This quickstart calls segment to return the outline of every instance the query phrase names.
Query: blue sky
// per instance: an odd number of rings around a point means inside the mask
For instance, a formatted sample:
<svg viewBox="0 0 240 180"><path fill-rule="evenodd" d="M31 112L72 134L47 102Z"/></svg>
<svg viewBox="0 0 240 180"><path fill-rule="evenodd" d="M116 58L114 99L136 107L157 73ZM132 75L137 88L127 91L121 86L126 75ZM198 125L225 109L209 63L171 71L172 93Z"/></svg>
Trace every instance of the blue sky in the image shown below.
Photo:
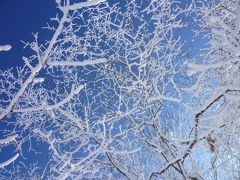
<svg viewBox="0 0 240 180"><path fill-rule="evenodd" d="M26 52L23 48L23 44L20 40L27 41L32 41L32 33L40 32L40 38L45 40L43 32L41 34L41 27L45 26L47 21L48 23L50 17L54 17L57 11L56 4L54 0L0 0L0 45L8 44L12 45L12 50L4 52L0 52L0 68L1 70L13 67L17 65L22 67L23 63L21 56L25 54L26 56Z"/></svg>

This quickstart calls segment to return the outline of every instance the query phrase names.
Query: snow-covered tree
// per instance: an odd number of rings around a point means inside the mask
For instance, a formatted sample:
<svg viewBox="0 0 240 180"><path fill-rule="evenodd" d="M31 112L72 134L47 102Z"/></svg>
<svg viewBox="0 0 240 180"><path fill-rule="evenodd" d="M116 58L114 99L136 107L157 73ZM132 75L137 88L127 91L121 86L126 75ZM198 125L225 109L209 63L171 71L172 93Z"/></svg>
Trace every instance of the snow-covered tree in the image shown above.
<svg viewBox="0 0 240 180"><path fill-rule="evenodd" d="M5 127L0 130L7 138L2 140L4 142L12 142L17 148L17 155L0 164L1 178L20 179L59 179L137 179L216 179L224 177L239 177L238 164L238 113L238 32L238 2L228 1L219 4L202 1L194 1L186 2L170 0L126 0L116 3L105 0L94 0L83 2L78 2L55 0L62 15L55 16L45 28L54 34L46 43L42 43L41 37L36 33L33 42L25 42L25 46L31 48L32 56L22 57L25 67L0 72L0 123ZM208 50L203 51L204 56L189 58L185 51L190 45L184 41L186 31L192 37L200 32L208 39ZM47 156L46 160L31 160L39 152ZM232 166L226 170L226 162ZM28 151L37 153L29 156ZM1 140L0 145L6 146Z"/></svg>
<svg viewBox="0 0 240 180"><path fill-rule="evenodd" d="M240 28L239 24L240 22L240 1L236 0L224 0L218 3L214 3L204 10L202 8L201 13L203 20L200 33L208 40L207 48L203 50L201 62L197 58L194 63L189 63L190 72L198 77L195 86L195 96L199 99L201 107L200 108L195 115L198 126L198 138L210 146L211 153L202 152L202 157L210 156L209 161L205 160L205 164L209 164L205 169L207 170L204 177L205 180L210 173L212 179L239 179L240 175L239 166L239 145L240 141L239 136L240 129L239 128L239 96L240 94L239 77Z"/></svg>

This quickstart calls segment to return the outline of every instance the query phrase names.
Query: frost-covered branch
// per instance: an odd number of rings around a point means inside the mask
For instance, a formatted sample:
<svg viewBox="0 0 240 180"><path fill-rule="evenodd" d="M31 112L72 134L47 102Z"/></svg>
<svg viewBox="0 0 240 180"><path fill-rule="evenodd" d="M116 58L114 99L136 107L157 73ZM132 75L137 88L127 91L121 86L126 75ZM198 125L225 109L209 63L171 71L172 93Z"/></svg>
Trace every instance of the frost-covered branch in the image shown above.
<svg viewBox="0 0 240 180"><path fill-rule="evenodd" d="M11 50L12 46L10 45L0 45L0 51L7 51Z"/></svg>
<svg viewBox="0 0 240 180"><path fill-rule="evenodd" d="M4 139L0 139L0 144L7 144L15 140L18 136L19 135L11 135L13 136L8 136L8 137Z"/></svg>
<svg viewBox="0 0 240 180"><path fill-rule="evenodd" d="M48 63L48 64L52 66L82 66L93 65L101 63L104 63L108 61L104 58L100 58L102 59L91 60L81 61L83 62L79 61L54 61L56 62L52 61Z"/></svg>
<svg viewBox="0 0 240 180"><path fill-rule="evenodd" d="M19 157L19 154L17 154L8 160L2 163L0 163L0 168L3 168L12 163Z"/></svg>
<svg viewBox="0 0 240 180"><path fill-rule="evenodd" d="M83 2L75 3L72 5L70 5L68 6L69 10L75 10L88 7L100 4L101 3L107 1L105 0L88 0L87 2Z"/></svg>
<svg viewBox="0 0 240 180"><path fill-rule="evenodd" d="M56 108L57 108L63 105L71 100L73 96L78 94L84 87L84 85L80 85L80 86L74 89L74 87L72 87L71 93L69 93L68 97L67 97L58 103L57 103L53 105L47 105L45 106L46 110L50 110Z"/></svg>

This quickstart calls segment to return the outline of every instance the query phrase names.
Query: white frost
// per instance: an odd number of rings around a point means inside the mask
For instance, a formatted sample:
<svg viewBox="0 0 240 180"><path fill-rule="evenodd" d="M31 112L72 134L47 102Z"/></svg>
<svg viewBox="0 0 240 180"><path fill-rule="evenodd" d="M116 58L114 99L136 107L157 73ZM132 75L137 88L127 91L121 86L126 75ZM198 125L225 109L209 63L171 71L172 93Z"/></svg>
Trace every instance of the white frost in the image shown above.
<svg viewBox="0 0 240 180"><path fill-rule="evenodd" d="M228 65L230 63L228 62L224 62L226 61L215 64L194 64L190 63L189 62L188 67L192 69L187 72L189 76L190 75L191 75L198 72L206 72L207 70L217 68Z"/></svg>
<svg viewBox="0 0 240 180"><path fill-rule="evenodd" d="M105 0L90 0L92 1L82 2L76 3L72 5L69 6L70 11L71 10L74 10L86 7L97 5L103 2L105 2Z"/></svg>
<svg viewBox="0 0 240 180"><path fill-rule="evenodd" d="M36 78L32 80L36 83L40 83L44 81L44 78Z"/></svg>
<svg viewBox="0 0 240 180"><path fill-rule="evenodd" d="M0 144L7 144L11 142L16 139L18 135L13 135L11 136L10 136L4 139L0 139Z"/></svg>
<svg viewBox="0 0 240 180"><path fill-rule="evenodd" d="M11 50L12 46L10 45L3 45L1 46L0 47L0 51L7 51Z"/></svg>
<svg viewBox="0 0 240 180"><path fill-rule="evenodd" d="M107 59L103 58L101 58L94 60L78 61L56 61L48 62L49 65L54 66L82 66L93 65L101 63L107 62Z"/></svg>
<svg viewBox="0 0 240 180"><path fill-rule="evenodd" d="M186 72L188 76L192 76L194 74L198 73L198 71L191 69L190 70L186 70L188 71Z"/></svg>
<svg viewBox="0 0 240 180"><path fill-rule="evenodd" d="M71 93L64 99L61 101L53 105L48 106L47 104L45 107L46 110L51 110L55 108L57 108L63 105L68 102L69 102L72 97L80 92L84 87L84 85L80 85L80 86L73 90L73 87Z"/></svg>

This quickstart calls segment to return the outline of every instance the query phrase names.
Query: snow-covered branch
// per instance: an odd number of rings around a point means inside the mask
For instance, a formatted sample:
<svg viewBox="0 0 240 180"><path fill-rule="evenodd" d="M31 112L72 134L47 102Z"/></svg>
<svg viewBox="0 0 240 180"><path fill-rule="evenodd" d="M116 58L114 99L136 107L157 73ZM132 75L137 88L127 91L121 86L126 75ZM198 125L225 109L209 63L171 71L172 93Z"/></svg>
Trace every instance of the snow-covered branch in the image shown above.
<svg viewBox="0 0 240 180"><path fill-rule="evenodd" d="M7 51L11 50L12 46L10 45L0 45L0 51Z"/></svg>
<svg viewBox="0 0 240 180"><path fill-rule="evenodd" d="M104 58L100 58L100 59L93 60L79 61L52 61L48 63L49 65L54 66L82 66L93 65L107 62L108 61Z"/></svg>
<svg viewBox="0 0 240 180"><path fill-rule="evenodd" d="M8 160L2 163L0 163L0 168L3 168L8 165L15 161L19 156L19 154L17 154Z"/></svg>
<svg viewBox="0 0 240 180"><path fill-rule="evenodd" d="M92 6L97 5L101 3L107 1L105 0L89 0L86 2L82 2L76 3L72 5L70 5L68 6L69 10L75 10L83 8Z"/></svg>
<svg viewBox="0 0 240 180"><path fill-rule="evenodd" d="M13 136L8 136L8 137L4 139L0 139L0 144L7 144L15 140L18 136L19 135L11 135Z"/></svg>
<svg viewBox="0 0 240 180"><path fill-rule="evenodd" d="M84 85L80 85L80 86L74 89L74 86L73 86L71 91L68 96L61 101L53 105L46 105L45 108L46 110L50 110L56 108L57 108L63 105L71 100L73 96L78 94L84 87Z"/></svg>

